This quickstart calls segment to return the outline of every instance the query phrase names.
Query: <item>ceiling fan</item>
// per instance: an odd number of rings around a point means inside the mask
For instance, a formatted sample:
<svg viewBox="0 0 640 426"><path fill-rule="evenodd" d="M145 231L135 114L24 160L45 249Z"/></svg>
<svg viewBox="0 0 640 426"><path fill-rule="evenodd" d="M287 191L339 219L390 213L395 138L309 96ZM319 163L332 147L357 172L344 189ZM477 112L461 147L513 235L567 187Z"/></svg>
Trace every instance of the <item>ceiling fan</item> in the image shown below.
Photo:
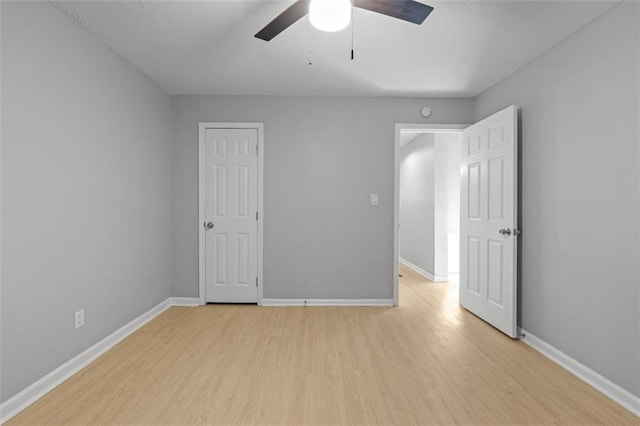
<svg viewBox="0 0 640 426"><path fill-rule="evenodd" d="M355 7L368 10L416 24L421 24L432 11L433 7L411 0L297 0L256 34L254 37L267 41L272 39L301 18L309 13L312 26L324 31L336 31L342 29L348 25L351 19L351 8Z"/></svg>

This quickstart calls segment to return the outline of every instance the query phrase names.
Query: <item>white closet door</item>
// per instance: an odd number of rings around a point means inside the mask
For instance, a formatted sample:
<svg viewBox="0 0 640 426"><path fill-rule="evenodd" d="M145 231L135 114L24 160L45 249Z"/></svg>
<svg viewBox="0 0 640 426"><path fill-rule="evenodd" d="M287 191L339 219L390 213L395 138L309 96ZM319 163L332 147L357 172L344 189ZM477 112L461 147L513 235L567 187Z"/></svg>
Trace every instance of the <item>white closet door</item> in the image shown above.
<svg viewBox="0 0 640 426"><path fill-rule="evenodd" d="M257 297L257 153L257 129L205 129L205 223L205 248L206 302L231 303L257 303Z"/></svg>

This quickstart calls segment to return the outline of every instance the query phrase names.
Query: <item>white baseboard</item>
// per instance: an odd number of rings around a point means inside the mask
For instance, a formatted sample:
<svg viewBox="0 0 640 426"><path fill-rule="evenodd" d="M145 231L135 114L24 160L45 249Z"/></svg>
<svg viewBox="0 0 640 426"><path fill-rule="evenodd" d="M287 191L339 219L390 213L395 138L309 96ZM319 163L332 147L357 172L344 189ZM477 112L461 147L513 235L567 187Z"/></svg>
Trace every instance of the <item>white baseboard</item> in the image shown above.
<svg viewBox="0 0 640 426"><path fill-rule="evenodd" d="M424 277L433 282L444 282L448 281L448 276L436 276L428 272L414 264L401 257L398 260L406 266L412 269L417 273Z"/></svg>
<svg viewBox="0 0 640 426"><path fill-rule="evenodd" d="M534 349L561 366L594 388L636 415L640 417L640 398L607 379L598 373L585 366L548 343L523 329L520 332L525 335L521 340Z"/></svg>
<svg viewBox="0 0 640 426"><path fill-rule="evenodd" d="M280 307L291 306L358 306L381 307L386 307L393 306L393 299L285 299L263 298L262 302L262 306Z"/></svg>
<svg viewBox="0 0 640 426"><path fill-rule="evenodd" d="M102 340L54 370L0 405L0 425L5 423L83 368L128 336L172 306L199 306L199 298L191 298L173 297L167 299L114 332ZM523 337L522 341L555 362L636 415L640 417L640 398L636 396L580 363L526 330L522 330ZM263 299L263 306L393 306L393 299Z"/></svg>
<svg viewBox="0 0 640 426"><path fill-rule="evenodd" d="M168 298L103 339L49 373L6 401L0 404L0 424L3 424L42 397L113 347L128 336L172 306L173 298Z"/></svg>
<svg viewBox="0 0 640 426"><path fill-rule="evenodd" d="M176 306L191 307L200 306L200 299L197 297L172 297L171 296L170 301L171 306Z"/></svg>

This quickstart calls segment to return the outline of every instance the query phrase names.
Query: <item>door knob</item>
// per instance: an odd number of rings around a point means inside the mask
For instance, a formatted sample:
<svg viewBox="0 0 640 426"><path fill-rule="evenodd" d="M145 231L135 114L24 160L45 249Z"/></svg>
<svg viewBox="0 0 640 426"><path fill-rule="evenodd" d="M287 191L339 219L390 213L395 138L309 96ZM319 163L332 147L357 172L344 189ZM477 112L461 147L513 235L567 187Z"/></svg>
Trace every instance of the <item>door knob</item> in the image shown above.
<svg viewBox="0 0 640 426"><path fill-rule="evenodd" d="M504 228L506 229L500 229L499 232L501 235L506 236L510 236L511 234L511 230L508 228Z"/></svg>
<svg viewBox="0 0 640 426"><path fill-rule="evenodd" d="M208 230L213 228L214 227L214 223L212 222L206 222L204 225L205 229L207 229Z"/></svg>

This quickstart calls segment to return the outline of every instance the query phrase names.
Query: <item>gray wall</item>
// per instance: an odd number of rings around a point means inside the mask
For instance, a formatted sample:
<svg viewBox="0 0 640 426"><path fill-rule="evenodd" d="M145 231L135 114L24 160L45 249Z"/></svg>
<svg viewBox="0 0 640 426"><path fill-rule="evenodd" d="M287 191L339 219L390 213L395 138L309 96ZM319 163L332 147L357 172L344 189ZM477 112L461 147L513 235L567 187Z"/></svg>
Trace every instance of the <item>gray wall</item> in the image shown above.
<svg viewBox="0 0 640 426"><path fill-rule="evenodd" d="M174 250L173 279L175 296L194 297L198 295L198 172L197 167L198 121L231 121L264 122L265 129L264 218L264 297L269 298L336 298L340 299L369 298L392 299L393 249L393 228L394 123L421 122L420 109L427 104L434 110L430 123L464 123L471 119L471 100L307 97L176 96L173 103L174 119L174 210ZM379 193L381 205L374 207L369 205L369 193Z"/></svg>
<svg viewBox="0 0 640 426"><path fill-rule="evenodd" d="M3 401L171 295L171 98L164 91L48 3L23 2L18 4L2 2L2 214L1 397ZM86 326L74 330L74 311L85 308Z"/></svg>
<svg viewBox="0 0 640 426"><path fill-rule="evenodd" d="M475 118L480 119L513 103L520 107L521 145L521 299L521 326L636 395L640 396L639 237L639 93L639 3L631 2L614 7L611 11L480 96L475 101Z"/></svg>
<svg viewBox="0 0 640 426"><path fill-rule="evenodd" d="M400 257L418 267L429 274L434 275L435 247L435 187L434 180L435 168L434 159L435 155L434 134L421 134L401 148L400 163L400 214L399 249Z"/></svg>

